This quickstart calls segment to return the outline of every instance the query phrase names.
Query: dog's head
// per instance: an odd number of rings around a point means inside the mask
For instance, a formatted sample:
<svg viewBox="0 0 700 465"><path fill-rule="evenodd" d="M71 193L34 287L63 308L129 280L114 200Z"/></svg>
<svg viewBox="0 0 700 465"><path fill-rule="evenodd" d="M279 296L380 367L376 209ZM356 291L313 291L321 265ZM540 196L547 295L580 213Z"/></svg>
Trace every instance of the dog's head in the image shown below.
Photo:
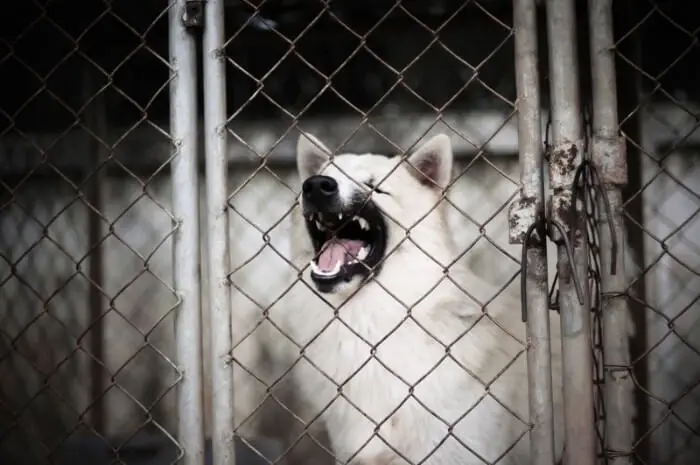
<svg viewBox="0 0 700 465"><path fill-rule="evenodd" d="M450 181L453 161L452 149L448 136L440 134L431 138L407 157L344 153L331 157L329 149L313 136L301 135L297 148L297 166L302 183L301 206L306 228L315 256L311 262L311 278L320 292L336 292L340 286L358 286L371 274L377 275L391 258L386 256L388 252L400 253L404 245L406 232L410 227L412 237L417 229L432 230L441 226L441 218L435 211L444 189Z"/></svg>

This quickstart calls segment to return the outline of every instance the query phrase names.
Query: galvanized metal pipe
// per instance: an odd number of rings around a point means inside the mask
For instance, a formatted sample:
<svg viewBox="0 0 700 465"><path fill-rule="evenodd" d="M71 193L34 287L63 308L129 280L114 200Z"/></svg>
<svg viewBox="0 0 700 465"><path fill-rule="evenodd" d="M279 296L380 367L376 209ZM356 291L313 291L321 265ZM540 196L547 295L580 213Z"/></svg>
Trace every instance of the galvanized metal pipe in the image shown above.
<svg viewBox="0 0 700 465"><path fill-rule="evenodd" d="M538 59L536 0L514 0L515 58L516 82L518 109L518 138L521 188L520 197L510 209L511 243L522 243L525 248L526 263L522 264L525 277L526 307L524 311L527 316L528 364L528 383L530 418L533 427L530 433L531 465L553 465L555 460L553 418L552 373L548 294L548 274L546 248L546 239L543 235L543 228L532 230L535 224L543 225L545 207L543 167L544 160L543 156ZM532 236L528 237L528 231L532 231Z"/></svg>
<svg viewBox="0 0 700 465"><path fill-rule="evenodd" d="M626 465L632 463L631 456L633 445L633 414L632 409L633 383L630 374L629 330L630 318L627 298L624 294L627 282L624 251L624 223L622 213L622 187L627 184L627 163L621 139L618 134L617 85L614 44L612 0L588 0L593 103L593 131L592 158L601 180L611 211L611 218L607 218L605 205L601 198L599 202L600 221L599 228L601 255L601 288L603 295L602 306L605 379L604 395L606 412L605 423L605 452L611 465ZM612 237L607 221L612 221L614 228ZM615 271L610 267L615 262Z"/></svg>
<svg viewBox="0 0 700 465"><path fill-rule="evenodd" d="M178 367L182 377L177 389L178 397L178 439L184 451L184 465L202 465L204 461L204 426L202 384L201 298L199 260L200 252L197 153L198 130L197 125L197 60L196 39L182 23L181 16L185 6L185 0L178 0L171 5L169 13L169 40L171 69L170 98L171 133L174 143L174 151L171 165L172 201L176 229L173 238L174 253L173 258L174 285L181 303L176 310L176 352Z"/></svg>
<svg viewBox="0 0 700 465"><path fill-rule="evenodd" d="M211 339L211 384L213 465L231 465L235 464L234 445L234 420L233 381L231 360L232 334L232 312L228 276L229 266L227 191L226 101L224 48L224 13L223 0L209 0L205 7L203 47L204 109L207 217L209 264L209 295Z"/></svg>
<svg viewBox="0 0 700 465"><path fill-rule="evenodd" d="M569 257L561 237L555 235L558 245L559 301L561 317L565 428L565 439L566 445L564 461L567 465L591 465L595 463L596 447L594 413L590 319L586 280L588 264L586 240L577 215L571 215L571 206L575 173L582 160L582 120L580 104L574 0L547 0L546 5L549 54L550 90L552 113L552 135L553 149L550 157L551 219L562 227L567 235L573 229L573 257ZM582 284L584 305L579 302L575 285L575 278Z"/></svg>

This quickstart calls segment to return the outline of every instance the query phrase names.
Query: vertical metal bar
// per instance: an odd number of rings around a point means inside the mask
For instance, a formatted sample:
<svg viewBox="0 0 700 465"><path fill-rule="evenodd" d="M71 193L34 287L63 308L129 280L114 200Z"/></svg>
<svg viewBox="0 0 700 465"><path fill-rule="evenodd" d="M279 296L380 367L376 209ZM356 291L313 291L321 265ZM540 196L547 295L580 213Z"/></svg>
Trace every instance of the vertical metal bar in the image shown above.
<svg viewBox="0 0 700 465"><path fill-rule="evenodd" d="M618 134L618 119L612 0L588 0L593 102L593 144L592 158L599 175L611 209L612 219L605 218L606 211L603 199L599 201L600 220L599 228L601 255L601 288L603 295L602 305L605 382L605 451L611 465L622 465L631 464L632 441L632 380L629 373L630 363L628 334L629 312L626 298L624 294L627 279L625 266L624 225L622 214L622 187L627 184L627 170L625 154L621 151L622 141ZM611 236L607 220L613 220L615 238ZM611 265L614 261L617 266L613 275ZM615 251L612 245L615 239L617 246Z"/></svg>
<svg viewBox="0 0 700 465"><path fill-rule="evenodd" d="M169 9L169 31L171 74L170 92L171 132L174 144L174 152L171 167L173 213L176 219L176 230L174 236L174 283L180 302L176 317L176 345L177 359L182 375L178 388L178 437L184 452L184 465L204 465L204 430L202 378L201 304L199 262L199 204L197 153L198 134L197 119L197 60L196 37L182 24L182 15L185 8L185 0L176 0Z"/></svg>
<svg viewBox="0 0 700 465"><path fill-rule="evenodd" d="M552 136L553 148L550 159L551 220L561 226L567 235L573 230L573 264L568 255L561 236L555 232L554 238L558 245L559 303L561 316L565 430L566 444L564 462L568 465L591 465L595 463L596 441L595 435L591 338L587 279L587 245L578 216L570 214L575 173L582 160L582 121L580 105L574 0L547 0L546 6L549 54L550 92L552 112ZM574 282L577 277L583 289L583 306L579 301Z"/></svg>
<svg viewBox="0 0 700 465"><path fill-rule="evenodd" d="M204 114L205 139L207 219L209 262L209 303L211 311L211 352L212 359L211 374L213 465L234 465L234 423L233 382L230 350L232 341L230 288L227 275L229 268L227 197L226 102L224 48L224 9L223 0L209 0L205 10L205 27L203 41Z"/></svg>
<svg viewBox="0 0 700 465"><path fill-rule="evenodd" d="M528 356L528 380L530 419L533 426L530 432L531 465L553 465L555 460L553 418L552 374L548 292L548 275L546 243L542 228L531 230L537 224L543 225L545 200L544 193L542 138L538 57L537 14L536 0L514 0L515 54L516 85L518 101L518 132L521 188L520 197L512 206L510 213L510 243L522 243L526 250L522 273L526 274L525 290L527 297L524 311L527 316ZM528 231L532 231L533 236L528 237Z"/></svg>
<svg viewBox="0 0 700 465"><path fill-rule="evenodd" d="M100 434L105 434L106 419L104 398L106 389L106 382L104 366L104 321L102 317L104 301L102 290L104 286L104 272L103 247L99 245L103 234L103 223L99 215L88 209L88 241L91 246L89 261L89 275L92 284L89 289L89 309L90 320L89 345L91 354L94 358L91 367L91 401L94 402L91 412L92 427ZM103 211L103 205L104 171L98 168L105 158L104 146L91 135L86 133L86 153L93 156L87 159L86 175L93 173L87 188L88 201L97 211ZM101 137L106 133L106 108L103 95L99 95L86 110L84 116L86 126L95 134ZM85 103L93 97L96 88L94 80L94 70L88 66L84 67L83 89Z"/></svg>

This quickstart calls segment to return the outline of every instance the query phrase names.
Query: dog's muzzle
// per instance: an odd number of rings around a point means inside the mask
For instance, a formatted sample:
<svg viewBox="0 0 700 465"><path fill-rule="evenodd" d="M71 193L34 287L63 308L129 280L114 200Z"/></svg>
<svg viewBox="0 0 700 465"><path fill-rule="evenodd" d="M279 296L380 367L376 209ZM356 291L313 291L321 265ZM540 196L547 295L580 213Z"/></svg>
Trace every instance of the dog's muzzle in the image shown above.
<svg viewBox="0 0 700 465"><path fill-rule="evenodd" d="M384 254L386 245L386 226L381 213L367 195L359 192L348 202L342 203L337 181L331 177L320 175L314 175L305 180L302 185L302 208L308 232L316 255L311 264L311 277L320 291L329 292L340 282L349 281L355 276L368 276L372 270L377 271L378 265Z"/></svg>

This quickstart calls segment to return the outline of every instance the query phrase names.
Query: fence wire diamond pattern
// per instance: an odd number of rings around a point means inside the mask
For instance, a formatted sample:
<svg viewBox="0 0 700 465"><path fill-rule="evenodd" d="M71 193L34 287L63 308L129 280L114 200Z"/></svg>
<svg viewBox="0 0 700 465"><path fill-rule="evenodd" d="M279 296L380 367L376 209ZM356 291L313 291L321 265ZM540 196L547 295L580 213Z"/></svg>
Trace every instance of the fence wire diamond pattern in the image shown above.
<svg viewBox="0 0 700 465"><path fill-rule="evenodd" d="M173 425L167 412L173 409L174 390L179 378L172 351L173 313L179 302L173 288L169 248L174 230L167 183L168 157L152 157L146 164L135 164L130 150L146 138L171 152L167 121L167 93L170 71L166 39L168 7L141 7L136 15L126 2L76 2L67 9L64 2L30 2L15 3L3 22L0 69L11 92L2 92L0 142L3 152L0 187L2 218L0 225L0 315L1 323L0 378L20 381L3 384L0 405L0 448L7 463L63 463L88 444L117 460L151 436L170 445L172 458L179 456ZM148 79L139 78L145 68L150 70Z"/></svg>
<svg viewBox="0 0 700 465"><path fill-rule="evenodd" d="M632 373L636 390L637 424L632 454L641 463L692 463L699 443L697 398L700 373L690 367L696 365L699 347L696 326L698 314L698 269L696 237L699 189L693 173L697 172L697 143L698 111L696 91L684 84L696 74L691 64L699 59L698 34L700 23L678 2L657 2L649 1L636 6L620 25L615 50L619 65L619 76L632 84L627 92L621 87L620 130L626 139L631 175L639 172L639 179L630 184L624 209L630 242L634 244L643 266L631 289L644 292L633 299L632 308L638 315L634 322L637 327L630 366L626 368ZM642 40L651 57L641 53ZM664 41L647 40L651 36L664 37Z"/></svg>
<svg viewBox="0 0 700 465"><path fill-rule="evenodd" d="M613 279L604 266L611 238L602 234L592 242L590 296L598 456L602 463L692 464L700 447L698 295L698 100L698 8L680 0L556 2L480 0L350 2L243 0L145 2L34 0L14 3L0 27L0 71L6 83L0 91L0 453L9 464L71 463L93 444L107 461L129 462L131 452L147 449L168 463L204 464L203 436L212 438L214 464L230 463L232 442L262 463L315 464L435 463L451 453L470 463L504 463L506 454L526 452L542 423L528 415L527 366L537 342L521 320L520 261L532 250L509 242L509 205L523 200L527 151L544 144L546 126L526 132L528 98L516 81L519 32L513 13L531 13L542 85L534 114L557 125L556 72L543 57L566 48L547 21L575 3L581 107L592 110L593 162L604 140L621 136L628 183L600 172L609 201L580 213L590 228L610 220L622 230L623 277ZM306 250L300 245L323 230L323 217L307 210L302 182L313 171L295 158L300 154L331 161L326 169L343 192L356 192L359 217L380 204L387 248L373 269L362 258L355 269L367 274L367 285L344 293L320 292L309 271L318 273L325 246L355 246L344 224L328 223L340 239ZM595 96L605 79L594 73L605 8L612 9L617 126L601 130L601 108ZM561 410L561 328L558 312L550 311L554 408ZM624 354L610 355L610 309L623 298L633 323L619 337ZM177 91L185 80L203 90L189 99L189 128L178 127ZM188 361L183 359L183 321L198 321L201 291L201 322ZM480 365L472 348L485 336L498 342L498 355ZM183 393L204 400L203 424L182 429L199 411L182 403ZM181 179L196 180L200 150L207 175L187 186L193 201L183 208ZM448 137L455 163L450 178L439 178L446 141ZM182 35L204 71L183 67ZM441 325L426 308L468 312ZM549 286L557 269L557 248L547 243ZM564 424L554 418L554 449L562 449ZM202 15L202 28L183 26L183 13ZM416 433L432 428L445 434L427 444ZM217 115L210 98L220 89L226 114ZM580 149L582 141L557 140L547 155L567 144ZM634 404L633 424L624 424L627 400ZM451 392L459 407L445 408L443 392ZM428 170L438 186L431 186L415 170ZM498 431L480 419L496 417L503 423ZM345 152L364 154L350 162ZM470 388L454 389L453 378ZM221 410L231 401L231 416Z"/></svg>
<svg viewBox="0 0 700 465"><path fill-rule="evenodd" d="M468 338L471 327L494 323L488 311L516 279L519 262L505 244L504 211L518 190L514 167L493 159L489 145L514 118L513 87L504 92L488 80L484 68L512 45L511 19L476 2L460 2L432 17L417 5L398 2L371 11L369 17L356 16L352 9L319 4L315 11L298 9L297 14L306 18L286 21L282 16L267 16L265 4L247 4L231 14L246 18L225 41L227 70L237 89L249 89L248 98L236 91L229 102L229 140L256 168L235 171L229 202L231 221L233 307L240 317L234 331L234 380L239 380L235 392L237 433L243 436L259 427L264 409L274 409L277 424L261 426L270 434L285 436L288 447L284 458L291 463L329 460L334 451L317 428L325 414L342 404L370 423L388 449L398 456L404 455L381 431L406 404L414 403L449 430L483 402L494 402L520 422L515 442L528 433L528 418L499 399L497 379L515 363L523 363L524 339L505 328L497 329L514 352L490 373L470 374L483 386L483 394L455 418L442 418L419 393L421 383L446 360L460 364L451 353L460 338ZM443 207L456 231L465 231L453 256L442 264L411 234L421 220L401 226L399 243L382 260L386 264L404 243L410 243L423 258L444 268L444 275L425 289L426 293L410 306L376 275L373 280L405 314L386 332L368 338L344 309L349 300L329 308L328 318L313 323L304 340L297 340L280 320L287 299L302 287L324 301L328 298L297 278L310 266L295 259L289 238L300 192L298 174L282 167L283 159L290 159L300 133L321 136L334 154L350 151L398 154L413 152L421 142L440 131L449 134L457 149L474 157L458 166ZM426 327L413 312L445 280L461 287L464 298L486 312L449 343ZM380 355L400 329L411 325L422 327L423 335L440 344L444 353L421 377L409 381ZM354 379L368 372L375 364L393 375L391 382L400 382L409 395L378 416L352 397ZM320 401L318 410L302 412L285 388L296 369L331 387L335 394ZM503 264L501 273L494 274L491 292L473 288L450 275L454 262L481 261L486 256ZM331 334L345 334L367 348L351 366L339 371L318 358L318 350L334 338ZM453 116L475 95L499 109L493 129L487 132L464 131L463 118ZM442 63L469 77L450 89L428 88L432 95L422 95L427 63ZM454 40L456 30L468 20L487 22L493 48L484 54L483 47L468 49ZM260 366L256 346L261 338L274 338L273 344L300 355L283 367ZM268 130L265 138L248 129L245 115L253 111L267 111L285 121ZM388 35L400 31L421 38L409 43L412 55L405 60L381 43ZM480 177L500 186L493 202L479 211L472 202L481 188ZM272 56L265 65L248 61L240 47L251 39ZM340 461L351 460L373 439L366 437ZM403 458L412 462L429 463L439 443L423 457ZM355 80L376 97L370 100L352 89ZM429 116L402 122L401 109ZM473 445L452 433L447 436L479 456ZM388 171L373 182L380 189L396 174ZM357 77L358 67L365 65L376 75ZM309 38L328 35L327 52L322 52L323 44ZM401 224L399 217L386 219ZM436 205L421 215L427 217ZM502 455L516 444L508 444Z"/></svg>

